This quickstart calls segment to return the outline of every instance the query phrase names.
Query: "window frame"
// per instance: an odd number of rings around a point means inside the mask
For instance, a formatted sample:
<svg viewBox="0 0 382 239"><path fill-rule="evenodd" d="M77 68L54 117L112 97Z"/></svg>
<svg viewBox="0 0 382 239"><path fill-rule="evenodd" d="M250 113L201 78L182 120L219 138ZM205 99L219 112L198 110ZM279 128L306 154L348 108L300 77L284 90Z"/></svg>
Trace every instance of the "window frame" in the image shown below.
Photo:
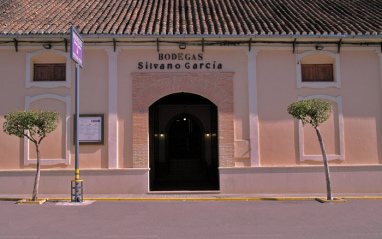
<svg viewBox="0 0 382 239"><path fill-rule="evenodd" d="M35 96L25 96L25 108L27 111L30 107L31 103L36 101L43 100L58 100L64 102L66 107L65 118L64 120L62 117L62 121L66 128L64 144L65 152L65 158L43 159L39 160L41 165L52 165L61 164L70 165L71 159L70 146L70 130L71 126L70 123L71 101L71 95L61 96L54 94L43 94ZM30 159L29 155L29 151L30 143L28 139L25 136L23 140L24 148L23 157L24 165L27 166L31 164L36 164L38 159Z"/></svg>
<svg viewBox="0 0 382 239"><path fill-rule="evenodd" d="M344 146L345 148L344 139L344 123L342 105L342 97L340 96L335 97L327 95L309 95L311 96L304 97L298 96L298 100L317 99L324 99L328 100L333 103L337 104L338 110L338 118L333 120L338 121L338 127L339 127L338 131L339 147L339 154L327 154L328 161L336 160L345 161L345 153ZM299 154L300 162L309 161L307 160L322 162L322 155L306 155L304 151L304 130L303 125L301 119L298 121L299 145Z"/></svg>
<svg viewBox="0 0 382 239"><path fill-rule="evenodd" d="M341 88L340 64L340 56L338 53L334 53L326 51L308 51L300 54L296 54L296 63L297 83L297 87L298 89L303 88L330 88L332 87L337 88ZM327 63L333 65L332 74L333 72L333 81L303 81L302 78L302 65L301 61L304 57L312 55L321 55L319 54L328 56L334 59L334 63Z"/></svg>
<svg viewBox="0 0 382 239"><path fill-rule="evenodd" d="M26 88L36 87L43 88L50 88L63 87L70 88L71 86L71 66L70 53L62 52L64 51L54 50L41 50L36 52L28 53L26 55ZM65 81L34 81L34 65L33 58L43 54L57 54L66 58L65 63L61 64L65 64L66 68L65 77L66 77ZM48 64L56 64L54 63L45 63Z"/></svg>

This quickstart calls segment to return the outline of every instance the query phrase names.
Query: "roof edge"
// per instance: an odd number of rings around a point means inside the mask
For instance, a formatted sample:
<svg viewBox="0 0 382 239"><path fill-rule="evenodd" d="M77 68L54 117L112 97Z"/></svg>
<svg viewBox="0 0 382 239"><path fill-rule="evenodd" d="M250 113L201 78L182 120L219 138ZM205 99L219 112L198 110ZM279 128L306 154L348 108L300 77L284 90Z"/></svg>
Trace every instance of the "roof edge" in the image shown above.
<svg viewBox="0 0 382 239"><path fill-rule="evenodd" d="M90 39L95 38L133 38L131 39L140 38L154 38L152 39L161 38L161 39L168 38L172 39L177 38L232 38L247 39L251 38L256 39L283 39L287 38L294 39L310 39L314 38L327 39L363 39L382 39L382 34L376 35L320 35L202 35L204 34L198 35L137 35L109 34L91 35L81 34L81 37ZM0 34L0 38L13 38L17 39L26 38L70 38L70 34L10 34L12 35L4 34Z"/></svg>

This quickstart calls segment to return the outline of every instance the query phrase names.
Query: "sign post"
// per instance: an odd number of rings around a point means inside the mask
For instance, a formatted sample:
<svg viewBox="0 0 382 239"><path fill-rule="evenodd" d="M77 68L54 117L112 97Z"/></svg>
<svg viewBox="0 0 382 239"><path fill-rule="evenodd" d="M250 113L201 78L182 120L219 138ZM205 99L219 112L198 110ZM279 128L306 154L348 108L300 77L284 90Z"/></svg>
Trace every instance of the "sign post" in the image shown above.
<svg viewBox="0 0 382 239"><path fill-rule="evenodd" d="M79 32L78 32L74 26L72 26L70 32L70 50L71 48L70 55L71 59L76 62L75 79L75 123L78 127L79 124L79 66L83 69L83 48L84 44ZM83 180L79 180L79 131L77 126L75 132L75 179L71 181L71 202L83 202Z"/></svg>

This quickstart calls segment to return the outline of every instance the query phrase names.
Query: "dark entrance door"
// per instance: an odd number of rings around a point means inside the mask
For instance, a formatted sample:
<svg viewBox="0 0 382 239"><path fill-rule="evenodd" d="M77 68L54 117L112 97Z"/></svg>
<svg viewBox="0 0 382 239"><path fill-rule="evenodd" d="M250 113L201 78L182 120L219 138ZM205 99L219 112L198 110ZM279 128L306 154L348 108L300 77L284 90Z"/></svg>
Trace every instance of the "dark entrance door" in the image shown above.
<svg viewBox="0 0 382 239"><path fill-rule="evenodd" d="M203 190L219 190L218 165L217 132L217 108L212 102L200 96L186 93L180 93L167 96L154 103L150 108L150 191L157 191Z"/></svg>

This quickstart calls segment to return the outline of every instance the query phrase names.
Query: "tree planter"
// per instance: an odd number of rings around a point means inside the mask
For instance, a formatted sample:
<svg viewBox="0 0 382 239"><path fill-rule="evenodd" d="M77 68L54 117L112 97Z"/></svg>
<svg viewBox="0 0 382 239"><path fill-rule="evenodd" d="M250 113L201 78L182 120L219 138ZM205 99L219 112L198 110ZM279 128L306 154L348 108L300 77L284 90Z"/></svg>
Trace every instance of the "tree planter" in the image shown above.
<svg viewBox="0 0 382 239"><path fill-rule="evenodd" d="M46 199L39 199L36 201L34 201L30 199L24 199L17 201L17 204L34 204L39 205L43 204L48 200Z"/></svg>
<svg viewBox="0 0 382 239"><path fill-rule="evenodd" d="M316 198L315 200L322 203L344 203L348 202L344 199L338 198L334 198L331 200L329 200L325 198Z"/></svg>

